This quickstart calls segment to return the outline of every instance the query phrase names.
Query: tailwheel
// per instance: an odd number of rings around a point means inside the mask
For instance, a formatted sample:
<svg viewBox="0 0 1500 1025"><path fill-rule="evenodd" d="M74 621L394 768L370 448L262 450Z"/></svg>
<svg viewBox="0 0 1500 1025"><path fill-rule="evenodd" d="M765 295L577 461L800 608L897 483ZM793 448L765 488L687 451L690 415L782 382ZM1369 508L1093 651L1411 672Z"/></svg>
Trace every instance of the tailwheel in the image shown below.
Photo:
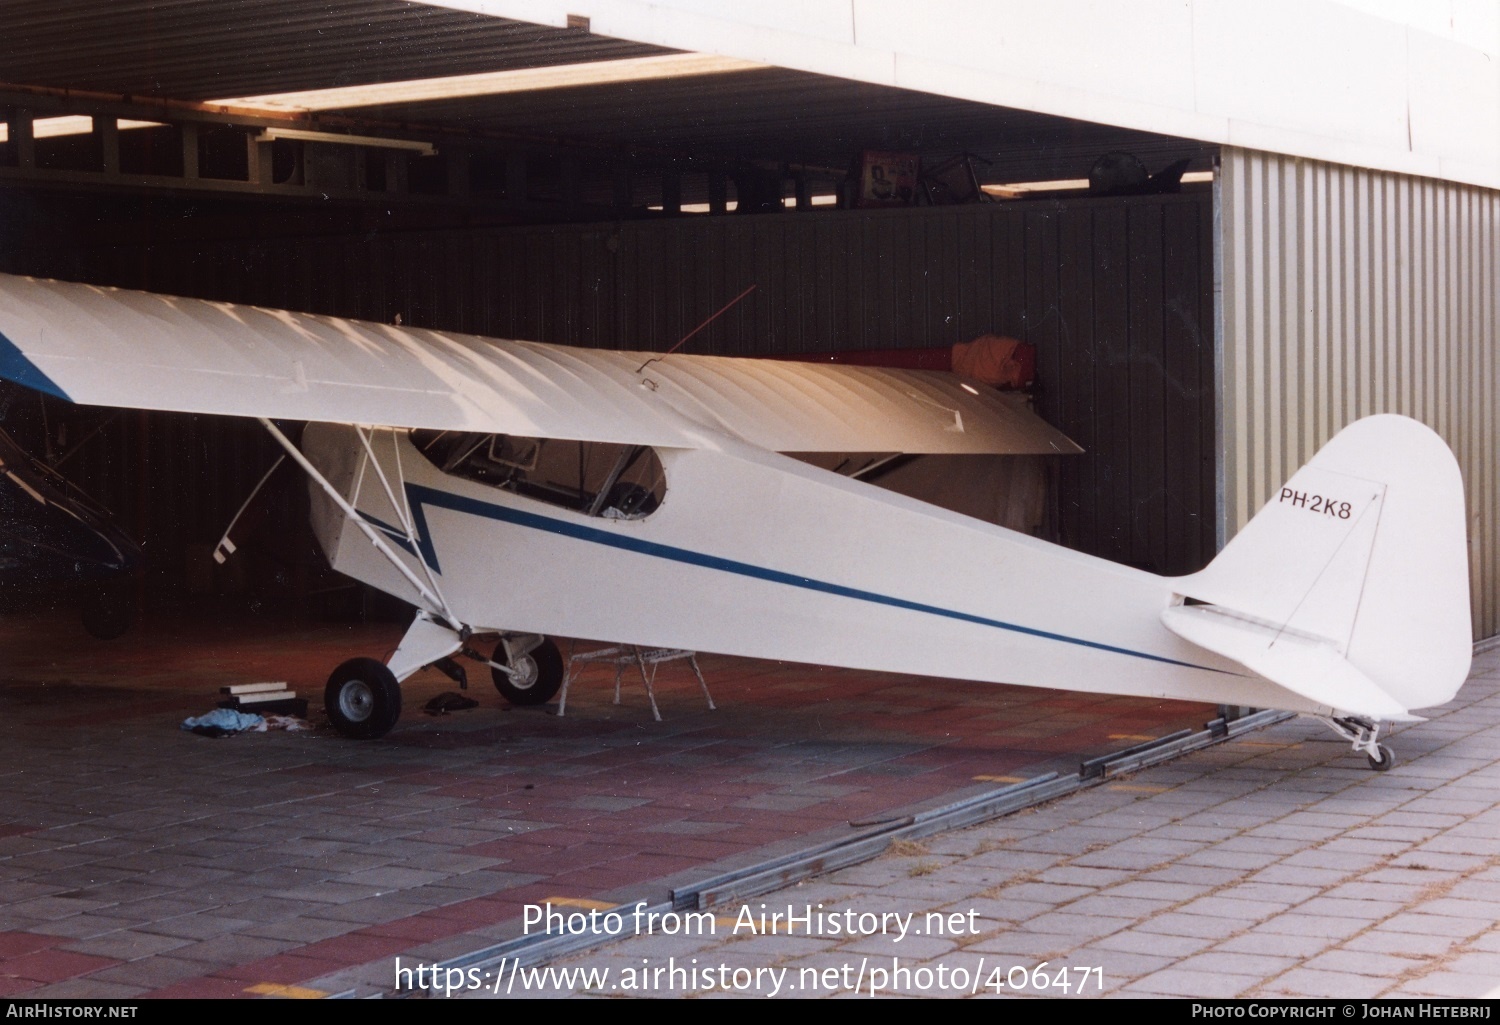
<svg viewBox="0 0 1500 1025"><path fill-rule="evenodd" d="M555 696L560 688L564 677L564 662L557 645L551 639L545 639L523 653L508 657L506 645L503 639L496 647L490 663L493 682L500 694L514 706L535 706L545 704Z"/></svg>
<svg viewBox="0 0 1500 1025"><path fill-rule="evenodd" d="M325 691L325 709L332 724L341 734L356 739L371 739L383 736L393 728L401 713L401 690L396 678L383 662L369 658L352 658L339 665L330 676Z"/></svg>
<svg viewBox="0 0 1500 1025"><path fill-rule="evenodd" d="M1372 770L1382 772L1387 771L1396 764L1396 758L1392 750L1386 745L1378 742L1380 723L1356 717L1330 717L1318 716L1318 718L1351 744L1354 751L1364 753Z"/></svg>

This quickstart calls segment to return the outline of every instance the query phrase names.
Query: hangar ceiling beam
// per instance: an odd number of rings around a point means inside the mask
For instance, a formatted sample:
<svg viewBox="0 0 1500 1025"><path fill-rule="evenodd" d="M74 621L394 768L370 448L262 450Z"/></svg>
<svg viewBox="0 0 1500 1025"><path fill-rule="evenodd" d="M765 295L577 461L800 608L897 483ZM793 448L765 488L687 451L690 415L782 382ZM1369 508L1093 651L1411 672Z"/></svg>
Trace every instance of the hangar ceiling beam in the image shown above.
<svg viewBox="0 0 1500 1025"><path fill-rule="evenodd" d="M726 177L742 170L744 163L641 145L363 117L336 112L137 97L0 83L0 183L136 192L185 191L260 197L433 205L530 220L609 219L654 203L665 212L681 206L681 176L696 173L722 192ZM762 168L782 174L832 175L828 169L772 162ZM432 165L402 148L437 153ZM645 199L630 182L651 182ZM539 173L546 179L542 188L533 188ZM480 167L488 168L488 179L479 181ZM723 201L710 206L723 213Z"/></svg>
<svg viewBox="0 0 1500 1025"><path fill-rule="evenodd" d="M357 119L348 116L94 94L0 85L0 182L144 192L167 190L251 196L458 206L544 218L610 217L620 213L608 201L589 207L580 194L581 169L593 165L595 175L609 181L618 168L643 160L672 165L687 162L673 156L617 150L549 138ZM559 157L562 169L556 198L538 199L528 194L528 167L539 156ZM503 163L503 183L489 190L475 189L472 173L474 158L484 152ZM436 151L435 173L413 175L414 163L428 159Z"/></svg>

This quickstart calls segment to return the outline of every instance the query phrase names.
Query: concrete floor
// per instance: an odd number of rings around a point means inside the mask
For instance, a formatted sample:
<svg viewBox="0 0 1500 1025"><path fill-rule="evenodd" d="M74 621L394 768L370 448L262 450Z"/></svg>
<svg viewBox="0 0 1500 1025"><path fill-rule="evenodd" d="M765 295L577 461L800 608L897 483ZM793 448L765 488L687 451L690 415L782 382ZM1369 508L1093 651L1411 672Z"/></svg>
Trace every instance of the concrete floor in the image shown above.
<svg viewBox="0 0 1500 1025"><path fill-rule="evenodd" d="M348 977L377 990L370 965L448 958L519 934L522 905L545 900L662 900L673 883L851 832L850 823L937 804L1161 736L1214 717L1209 706L1092 696L704 656L701 663L720 710L709 712L685 668L664 666L657 689L665 721L655 724L638 685L613 706L611 674L597 669L574 686L564 719L545 709L509 709L486 682L472 691L481 707L436 718L421 714L422 703L454 685L434 672L409 680L402 723L383 741L352 742L326 730L203 738L177 728L182 719L213 709L221 685L285 679L317 708L328 671L346 657L388 653L401 626L299 627L201 612L153 620L114 643L91 640L67 615L7 615L0 632L0 996L77 997L316 995Z"/></svg>
<svg viewBox="0 0 1500 1025"><path fill-rule="evenodd" d="M460 985L453 996L482 997L490 986L515 996L583 995L660 997L713 995L819 997L890 994L921 996L1166 997L1260 1002L1221 1011L1268 1018L1267 1000L1301 1000L1330 1016L1352 1019L1403 1012L1415 1017L1490 1016L1500 984L1500 649L1477 656L1469 681L1453 701L1389 737L1399 762L1378 774L1314 719L1291 719L1020 814L906 845L879 859L754 899L745 918L739 905L719 908L712 928L693 935L636 935L627 921L624 940L526 971L493 969L483 988ZM828 925L844 913L912 915L907 936L868 917L869 933L852 935ZM755 929L761 915L779 911L808 921L770 933ZM359 979L367 986L391 972L381 963ZM1367 1002L1405 1000L1404 1007Z"/></svg>

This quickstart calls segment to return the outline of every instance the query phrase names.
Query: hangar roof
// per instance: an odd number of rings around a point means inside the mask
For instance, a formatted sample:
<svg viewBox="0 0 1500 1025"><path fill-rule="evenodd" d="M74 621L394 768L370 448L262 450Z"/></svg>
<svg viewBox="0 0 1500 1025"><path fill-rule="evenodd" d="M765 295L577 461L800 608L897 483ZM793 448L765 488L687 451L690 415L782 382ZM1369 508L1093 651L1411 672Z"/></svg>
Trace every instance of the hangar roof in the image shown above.
<svg viewBox="0 0 1500 1025"><path fill-rule="evenodd" d="M764 66L730 72L381 105L324 113L503 139L547 140L561 146L703 161L750 161L838 171L863 149L914 151L930 161L969 152L982 181L993 183L1083 177L1096 157L1113 150L1130 150L1154 170L1183 155L1207 168L1214 147L1186 140L804 71ZM585 27L552 27L398 0L121 0L103 5L86 0L11 0L0 42L1 90L64 90L141 101L209 101L356 85L621 60L673 53L670 49L591 33Z"/></svg>
<svg viewBox="0 0 1500 1025"><path fill-rule="evenodd" d="M1500 7L1491 0L1134 0L1126 4L1093 0L928 0L920 5L876 0L799 0L795 3L735 4L714 0L431 0L436 5L497 15L522 11L529 20L561 25L586 19L594 31L652 43L757 60L849 79L1276 153L1500 189Z"/></svg>

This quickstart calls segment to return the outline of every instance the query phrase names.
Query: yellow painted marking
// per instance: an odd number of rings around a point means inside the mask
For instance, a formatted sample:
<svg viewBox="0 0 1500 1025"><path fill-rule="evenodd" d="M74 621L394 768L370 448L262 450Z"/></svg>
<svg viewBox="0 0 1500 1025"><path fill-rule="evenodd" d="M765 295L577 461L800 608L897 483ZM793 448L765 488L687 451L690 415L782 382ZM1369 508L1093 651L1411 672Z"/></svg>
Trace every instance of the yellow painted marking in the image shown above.
<svg viewBox="0 0 1500 1025"><path fill-rule="evenodd" d="M261 995L293 999L319 999L329 997L329 992L311 988L280 984L261 983L246 988L245 992Z"/></svg>
<svg viewBox="0 0 1500 1025"><path fill-rule="evenodd" d="M982 781L1012 783L1024 782L1028 777L1013 776L1005 775L978 775L971 778L976 781Z"/></svg>
<svg viewBox="0 0 1500 1025"><path fill-rule="evenodd" d="M1152 735L1130 734L1111 734L1108 739L1115 740L1127 740L1148 741L1158 739Z"/></svg>
<svg viewBox="0 0 1500 1025"><path fill-rule="evenodd" d="M574 907L597 910L607 910L619 907L618 903L582 898L575 898L554 896L545 899L544 903L562 907Z"/></svg>
<svg viewBox="0 0 1500 1025"><path fill-rule="evenodd" d="M1134 792L1157 793L1167 791L1170 787L1139 784L1112 784L1107 789L1119 791Z"/></svg>

